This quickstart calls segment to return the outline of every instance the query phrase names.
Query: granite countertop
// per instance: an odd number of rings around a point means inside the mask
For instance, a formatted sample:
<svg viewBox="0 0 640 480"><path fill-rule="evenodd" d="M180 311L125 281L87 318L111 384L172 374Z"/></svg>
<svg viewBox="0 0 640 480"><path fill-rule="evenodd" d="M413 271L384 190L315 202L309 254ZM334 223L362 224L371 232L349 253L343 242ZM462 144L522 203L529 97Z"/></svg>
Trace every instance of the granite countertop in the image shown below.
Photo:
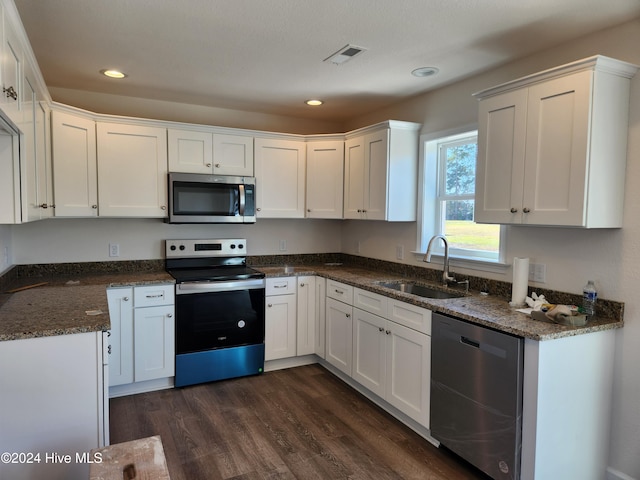
<svg viewBox="0 0 640 480"><path fill-rule="evenodd" d="M383 272L345 266L309 265L291 266L294 272L286 273L283 267L255 267L269 277L288 276L317 275L390 297L438 312L450 315L504 332L538 341L550 340L623 327L623 319L595 317L584 327L573 327L533 320L529 315L518 312L508 304L507 300L498 297L481 295L480 292L470 292L466 296L448 299L429 299L383 287L377 283L387 281L420 281L420 279L410 278ZM423 283L442 288L429 282Z"/></svg>
<svg viewBox="0 0 640 480"><path fill-rule="evenodd" d="M17 292L0 294L0 341L21 339L109 330L110 326L106 288L111 287L121 287L174 282L173 278L164 272L105 274L25 278L15 282L9 290L37 284L45 284Z"/></svg>

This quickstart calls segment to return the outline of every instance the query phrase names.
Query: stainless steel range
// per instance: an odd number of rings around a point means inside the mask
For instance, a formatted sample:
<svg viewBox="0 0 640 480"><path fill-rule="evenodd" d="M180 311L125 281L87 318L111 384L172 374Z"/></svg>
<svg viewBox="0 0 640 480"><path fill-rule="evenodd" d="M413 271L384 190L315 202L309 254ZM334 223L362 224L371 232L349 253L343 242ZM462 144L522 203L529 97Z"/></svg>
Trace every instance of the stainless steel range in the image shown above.
<svg viewBox="0 0 640 480"><path fill-rule="evenodd" d="M246 265L246 239L208 239L204 240L166 240L166 271L176 279L176 363L175 386L179 387L219 380L262 373L264 365L265 310L265 275Z"/></svg>

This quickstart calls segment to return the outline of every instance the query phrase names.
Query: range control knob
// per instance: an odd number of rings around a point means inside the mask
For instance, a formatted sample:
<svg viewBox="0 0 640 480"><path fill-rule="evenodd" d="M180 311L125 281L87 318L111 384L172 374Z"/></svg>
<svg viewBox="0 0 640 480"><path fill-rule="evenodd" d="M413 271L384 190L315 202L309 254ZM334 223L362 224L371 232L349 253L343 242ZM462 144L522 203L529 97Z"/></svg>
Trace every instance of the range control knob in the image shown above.
<svg viewBox="0 0 640 480"><path fill-rule="evenodd" d="M175 251L176 250L176 246L175 245L171 245L170 248L171 251Z"/></svg>
<svg viewBox="0 0 640 480"><path fill-rule="evenodd" d="M238 247L239 249L243 249L244 247L244 245L243 244L239 244Z"/></svg>
<svg viewBox="0 0 640 480"><path fill-rule="evenodd" d="M236 247L236 245L235 244L231 244L230 247L231 249L235 249Z"/></svg>
<svg viewBox="0 0 640 480"><path fill-rule="evenodd" d="M180 245L179 248L181 251L184 251L186 247L184 245Z"/></svg>

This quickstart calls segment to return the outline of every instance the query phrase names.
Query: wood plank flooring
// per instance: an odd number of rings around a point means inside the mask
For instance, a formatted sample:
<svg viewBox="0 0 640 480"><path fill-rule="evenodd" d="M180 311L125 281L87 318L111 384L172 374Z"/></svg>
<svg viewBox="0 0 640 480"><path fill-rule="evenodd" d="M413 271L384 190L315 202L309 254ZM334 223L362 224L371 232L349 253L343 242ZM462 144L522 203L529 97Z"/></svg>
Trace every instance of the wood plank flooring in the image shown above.
<svg viewBox="0 0 640 480"><path fill-rule="evenodd" d="M485 475L444 449L438 449L390 416L319 365L268 372L263 375L110 399L110 432L112 444L157 435L161 437L172 480L257 479L376 479L416 479L441 480L488 479Z"/></svg>

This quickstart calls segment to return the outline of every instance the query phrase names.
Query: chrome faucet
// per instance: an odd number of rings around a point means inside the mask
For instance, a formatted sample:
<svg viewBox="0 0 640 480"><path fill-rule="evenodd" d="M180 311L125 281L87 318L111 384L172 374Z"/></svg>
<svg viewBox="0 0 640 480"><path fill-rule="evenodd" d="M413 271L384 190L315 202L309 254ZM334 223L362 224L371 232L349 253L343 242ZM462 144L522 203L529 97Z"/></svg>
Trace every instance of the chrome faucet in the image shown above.
<svg viewBox="0 0 640 480"><path fill-rule="evenodd" d="M423 262L431 263L431 254L432 247L434 240L439 239L443 240L444 246L444 265L442 277L443 283L445 287L451 282L456 282L455 278L449 274L449 248L447 238L443 235L434 235L430 240L428 244L427 250L423 258Z"/></svg>

